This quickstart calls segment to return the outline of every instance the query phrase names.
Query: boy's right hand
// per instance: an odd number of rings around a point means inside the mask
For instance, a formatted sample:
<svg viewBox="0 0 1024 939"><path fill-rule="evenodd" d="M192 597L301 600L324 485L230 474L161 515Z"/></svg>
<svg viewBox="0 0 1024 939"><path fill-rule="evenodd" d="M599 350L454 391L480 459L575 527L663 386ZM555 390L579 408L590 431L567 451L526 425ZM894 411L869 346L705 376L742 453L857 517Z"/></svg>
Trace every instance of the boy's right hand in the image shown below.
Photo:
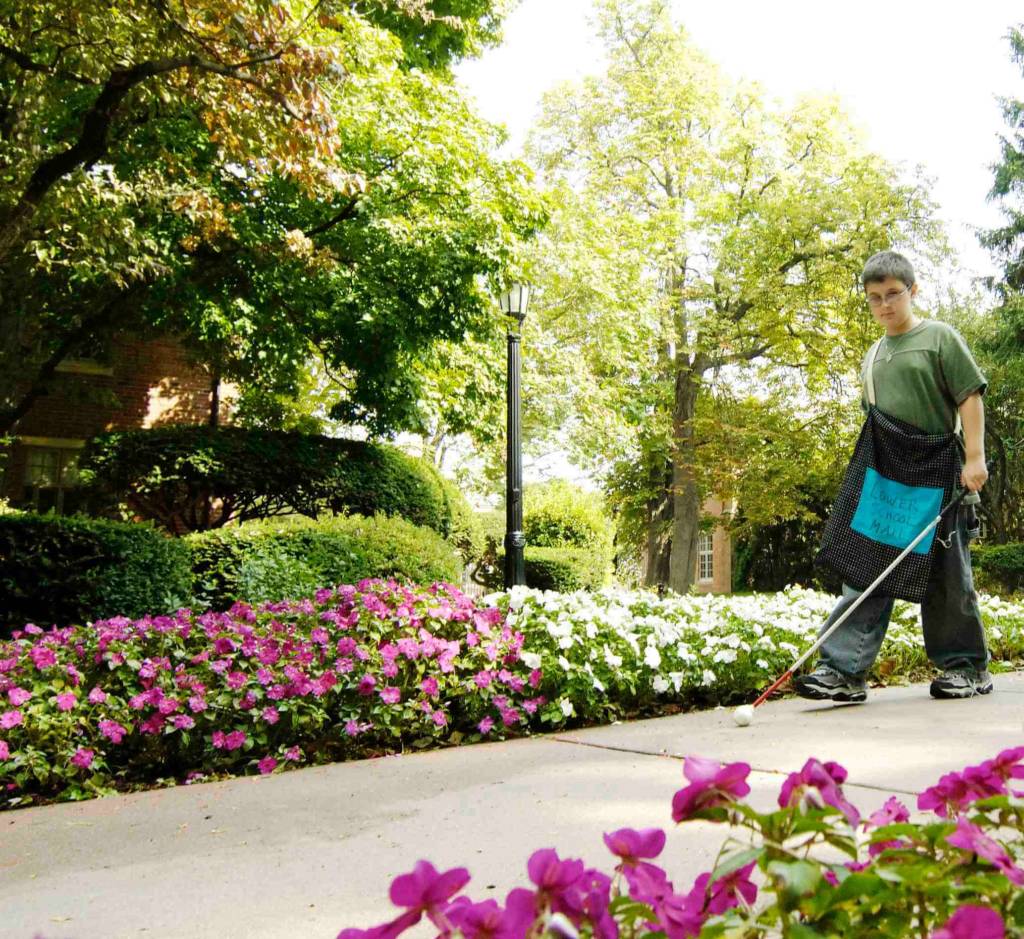
<svg viewBox="0 0 1024 939"><path fill-rule="evenodd" d="M984 457L968 458L961 472L961 485L973 493L981 490L989 476Z"/></svg>

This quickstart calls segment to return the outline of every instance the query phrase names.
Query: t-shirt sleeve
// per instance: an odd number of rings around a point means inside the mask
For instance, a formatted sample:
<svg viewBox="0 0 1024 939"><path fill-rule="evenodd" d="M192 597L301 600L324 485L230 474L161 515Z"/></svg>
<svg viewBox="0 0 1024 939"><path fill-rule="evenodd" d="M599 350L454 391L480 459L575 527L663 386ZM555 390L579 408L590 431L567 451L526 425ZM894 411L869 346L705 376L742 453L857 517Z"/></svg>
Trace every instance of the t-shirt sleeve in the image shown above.
<svg viewBox="0 0 1024 939"><path fill-rule="evenodd" d="M987 379L975 361L966 343L954 328L943 329L940 345L940 365L944 380L949 391L958 406L973 393L984 394L988 384Z"/></svg>

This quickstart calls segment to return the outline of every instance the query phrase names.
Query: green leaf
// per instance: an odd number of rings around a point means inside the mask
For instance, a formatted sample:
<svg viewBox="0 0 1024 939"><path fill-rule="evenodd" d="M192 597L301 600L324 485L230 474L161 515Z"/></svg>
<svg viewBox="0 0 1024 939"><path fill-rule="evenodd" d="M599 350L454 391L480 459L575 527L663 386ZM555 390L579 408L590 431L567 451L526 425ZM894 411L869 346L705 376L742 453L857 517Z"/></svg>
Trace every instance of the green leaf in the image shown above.
<svg viewBox="0 0 1024 939"><path fill-rule="evenodd" d="M759 860L766 850L763 846L758 848L749 848L731 855L722 860L711 873L711 883L744 867L752 861Z"/></svg>

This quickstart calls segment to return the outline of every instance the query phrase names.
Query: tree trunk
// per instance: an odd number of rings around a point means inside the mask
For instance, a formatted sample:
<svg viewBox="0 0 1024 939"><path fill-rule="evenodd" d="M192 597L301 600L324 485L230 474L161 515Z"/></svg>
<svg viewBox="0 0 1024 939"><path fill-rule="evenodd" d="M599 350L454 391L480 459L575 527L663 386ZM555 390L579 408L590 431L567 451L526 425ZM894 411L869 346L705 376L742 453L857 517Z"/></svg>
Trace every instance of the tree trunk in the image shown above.
<svg viewBox="0 0 1024 939"><path fill-rule="evenodd" d="M654 468L651 473L652 490L658 490L658 494L647 502L646 542L644 552L643 583L646 587L668 586L669 581L669 569L671 545L671 525L673 514L673 501L671 497L672 471L671 461L662 466Z"/></svg>
<svg viewBox="0 0 1024 939"><path fill-rule="evenodd" d="M701 503L694 472L695 454L692 422L695 412L701 372L684 357L680 361L676 377L673 422L672 477L671 495L673 508L671 554L668 586L677 593L687 593L695 579Z"/></svg>

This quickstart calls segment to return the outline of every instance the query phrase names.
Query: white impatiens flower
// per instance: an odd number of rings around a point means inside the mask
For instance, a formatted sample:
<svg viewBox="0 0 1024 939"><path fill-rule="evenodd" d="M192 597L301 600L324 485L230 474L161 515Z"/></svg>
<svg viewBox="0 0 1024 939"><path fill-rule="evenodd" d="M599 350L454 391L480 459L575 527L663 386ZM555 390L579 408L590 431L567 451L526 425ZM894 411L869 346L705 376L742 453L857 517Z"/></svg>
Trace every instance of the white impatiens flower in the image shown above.
<svg viewBox="0 0 1024 939"><path fill-rule="evenodd" d="M574 638L570 635L566 635L561 637L558 642L559 648L565 650L571 648L574 642Z"/></svg>
<svg viewBox="0 0 1024 939"><path fill-rule="evenodd" d="M718 663L730 663L735 661L737 657L737 653L734 649L730 649L720 649L713 657L712 661Z"/></svg>
<svg viewBox="0 0 1024 939"><path fill-rule="evenodd" d="M563 670L567 672L571 669L571 665L569 661L563 656L559 656L557 661L560 666Z"/></svg>
<svg viewBox="0 0 1024 939"><path fill-rule="evenodd" d="M565 717L569 717L574 716L575 710L572 702L566 698L562 698L559 702L560 709Z"/></svg>
<svg viewBox="0 0 1024 939"><path fill-rule="evenodd" d="M540 668L542 661L542 656L539 654L525 651L520 653L521 660L525 666L531 669L535 669Z"/></svg>
<svg viewBox="0 0 1024 939"><path fill-rule="evenodd" d="M617 669L622 665L623 661L622 657L613 653L606 644L604 647L604 656L606 664L612 669Z"/></svg>
<svg viewBox="0 0 1024 939"><path fill-rule="evenodd" d="M604 684L596 676L592 676L593 686L596 690L603 693L606 690Z"/></svg>
<svg viewBox="0 0 1024 939"><path fill-rule="evenodd" d="M714 672L709 669L704 669L702 675L701 686L711 686L716 682L717 678Z"/></svg>
<svg viewBox="0 0 1024 939"><path fill-rule="evenodd" d="M661 666L662 659L658 649L653 645L648 645L645 650L644 661L647 666L652 669L657 669Z"/></svg>
<svg viewBox="0 0 1024 939"><path fill-rule="evenodd" d="M652 685L654 691L659 694L663 694L670 689L669 681L664 677L659 675L654 678Z"/></svg>
<svg viewBox="0 0 1024 939"><path fill-rule="evenodd" d="M764 658L756 660L756 665L760 668L764 670L770 670L770 665Z"/></svg>

